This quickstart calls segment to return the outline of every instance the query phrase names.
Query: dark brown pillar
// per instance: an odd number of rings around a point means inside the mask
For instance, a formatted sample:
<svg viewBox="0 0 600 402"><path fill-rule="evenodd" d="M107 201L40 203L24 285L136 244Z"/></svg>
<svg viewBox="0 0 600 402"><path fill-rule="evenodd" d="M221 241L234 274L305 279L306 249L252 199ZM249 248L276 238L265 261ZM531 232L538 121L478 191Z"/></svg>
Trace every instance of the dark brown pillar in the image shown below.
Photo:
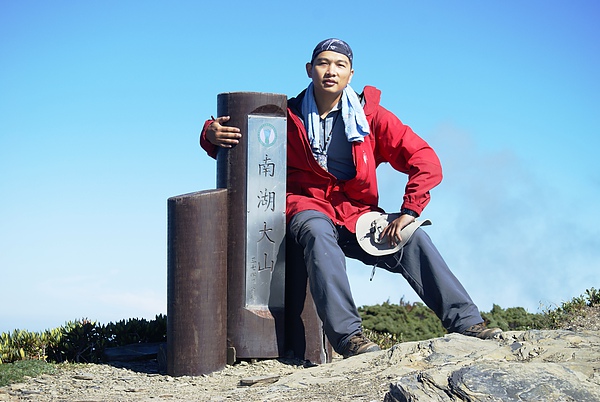
<svg viewBox="0 0 600 402"><path fill-rule="evenodd" d="M286 148L287 144L286 123L287 96L279 94L245 92L219 93L217 100L217 112L219 116L231 116L228 125L240 128L243 136L239 144L231 149L220 149L217 158L217 186L228 190L229 231L228 236L228 345L237 358L270 358L284 356L284 308L285 246L283 240L285 229L285 196Z"/></svg>
<svg viewBox="0 0 600 402"><path fill-rule="evenodd" d="M290 268L286 266L286 242L283 236L277 236L280 230L285 235L285 191L287 164L287 100L286 95L248 92L219 93L217 100L217 116L229 115L231 119L227 124L241 129L242 139L238 145L230 149L220 149L217 158L217 186L228 190L229 231L228 240L228 345L236 358L268 358L285 356L290 350L298 357L308 359L315 363L324 363L331 359L331 346L325 345L320 321L317 316L312 299L306 288L306 273L302 263L300 268L304 273L293 272L289 280ZM273 245L280 244L273 250L264 250L259 247L271 240ZM259 250L253 257L253 253L258 246ZM272 213L265 217L270 208Z"/></svg>
<svg viewBox="0 0 600 402"><path fill-rule="evenodd" d="M227 322L227 262L226 252L227 248L227 210L224 206L227 201L227 190L220 189L187 194L174 197L168 199L168 250L167 307L167 373L173 376L206 374L224 368L227 362L226 328Z"/></svg>

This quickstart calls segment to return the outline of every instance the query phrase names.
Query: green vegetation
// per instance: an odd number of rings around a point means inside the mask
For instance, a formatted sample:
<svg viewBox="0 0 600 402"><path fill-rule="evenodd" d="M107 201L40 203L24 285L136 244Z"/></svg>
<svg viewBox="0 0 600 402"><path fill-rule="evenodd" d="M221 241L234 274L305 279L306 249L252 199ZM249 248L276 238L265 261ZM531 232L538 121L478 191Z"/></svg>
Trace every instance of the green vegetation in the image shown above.
<svg viewBox="0 0 600 402"><path fill-rule="evenodd" d="M67 322L63 327L42 332L31 332L24 330L15 330L11 333L1 333L0 338L0 364L24 360L38 360L56 363L63 362L83 362L96 363L101 362L105 348L137 343L166 342L166 315L157 315L155 320L136 319L122 320L116 323L111 323L104 325L85 319Z"/></svg>
<svg viewBox="0 0 600 402"><path fill-rule="evenodd" d="M155 320L130 319L104 325L84 319L68 322L60 328L38 332L19 330L0 334L0 386L20 381L25 376L34 376L55 371L56 367L55 363L97 363L102 362L103 353L106 348L136 343L166 342L166 316L158 315ZM399 342L422 340L442 336L446 332L433 312L421 303L408 303L401 299L399 304L385 303L373 306L364 306L359 309L366 335L382 347L386 349ZM506 330L551 329L560 328L577 316L583 315L586 307L600 306L600 292L591 287L584 295L575 298L554 309L547 309L541 313L533 314L520 307L503 309L495 304L490 312L481 314L489 326L499 327Z"/></svg>
<svg viewBox="0 0 600 402"><path fill-rule="evenodd" d="M549 309L544 313L548 320L549 324L547 328L559 328L562 324L570 322L575 317L581 314L585 307L600 306L600 292L594 288L586 290L586 294L574 298L570 301L564 303L559 307L553 310Z"/></svg>
<svg viewBox="0 0 600 402"><path fill-rule="evenodd" d="M423 304L418 302L410 304L401 299L400 304L393 304L386 302L380 305L368 306L359 307L359 312L363 320L363 327L367 330L371 330L370 334L380 334L393 343L412 341L432 338L442 336L446 333L440 321L433 312Z"/></svg>
<svg viewBox="0 0 600 402"><path fill-rule="evenodd" d="M433 312L421 303L407 303L402 299L398 305L387 302L380 305L359 307L359 312L363 320L363 325L366 335L383 348L390 348L394 343L429 339L435 337L443 336L446 332ZM582 314L586 307L600 306L600 292L592 287L583 295L575 298L554 309L547 309L541 313L530 313L521 307L516 307L504 309L495 304L489 313L482 312L482 316L489 327L499 327L505 331L539 329L557 329L569 322L572 318Z"/></svg>
<svg viewBox="0 0 600 402"><path fill-rule="evenodd" d="M47 363L41 360L20 360L10 364L4 364L0 365L0 387L3 386L21 381L25 376L34 377L43 374L51 374L55 372L55 366Z"/></svg>
<svg viewBox="0 0 600 402"><path fill-rule="evenodd" d="M506 331L511 330L521 330L538 329L551 328L550 322L548 318L545 314L536 314L527 312L523 307L516 307L503 309L499 306L494 304L492 310L488 313L482 313L482 316L489 327L498 327Z"/></svg>

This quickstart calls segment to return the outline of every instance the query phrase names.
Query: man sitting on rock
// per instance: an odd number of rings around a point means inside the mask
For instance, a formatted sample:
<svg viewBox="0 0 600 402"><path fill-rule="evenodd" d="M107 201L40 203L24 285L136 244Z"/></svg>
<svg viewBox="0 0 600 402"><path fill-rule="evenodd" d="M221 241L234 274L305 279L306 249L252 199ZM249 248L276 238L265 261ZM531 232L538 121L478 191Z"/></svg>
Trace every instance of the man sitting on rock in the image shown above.
<svg viewBox="0 0 600 402"><path fill-rule="evenodd" d="M364 336L361 329L361 320L353 299L346 271L345 257L357 259L367 264L402 274L428 307L434 311L448 331L485 339L493 338L500 333L501 329L487 329L477 308L459 281L452 273L426 233L413 223L429 202L431 189L440 183L442 175L439 159L431 147L393 114L379 105L381 91L368 85L359 95L349 85L354 72L352 50L346 42L338 39L326 39L316 46L305 69L311 82L305 90L288 102L287 185L287 234L305 258L300 263L308 272L310 290L326 335L336 352L346 357L379 350L378 346ZM379 215L376 167L383 162L390 163L394 169L409 176L399 214ZM242 134L238 128L223 125L230 119L227 115L205 122L200 140L201 146L214 158L218 147L229 148L237 144ZM379 227L356 237L357 222L363 214L378 212L367 222ZM370 246L360 247L368 235Z"/></svg>

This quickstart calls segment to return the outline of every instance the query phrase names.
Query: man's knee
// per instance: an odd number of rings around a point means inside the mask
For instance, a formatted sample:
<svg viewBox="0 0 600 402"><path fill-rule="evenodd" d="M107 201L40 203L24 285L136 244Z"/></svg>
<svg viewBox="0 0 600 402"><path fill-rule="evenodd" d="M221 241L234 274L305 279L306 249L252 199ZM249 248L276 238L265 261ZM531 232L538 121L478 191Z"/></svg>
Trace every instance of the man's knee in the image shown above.
<svg viewBox="0 0 600 402"><path fill-rule="evenodd" d="M322 238L332 237L337 241L338 234L336 229L331 220L327 216L320 212L312 210L307 210L294 215L290 221L289 226L289 231L299 244L305 245L306 241L316 240Z"/></svg>

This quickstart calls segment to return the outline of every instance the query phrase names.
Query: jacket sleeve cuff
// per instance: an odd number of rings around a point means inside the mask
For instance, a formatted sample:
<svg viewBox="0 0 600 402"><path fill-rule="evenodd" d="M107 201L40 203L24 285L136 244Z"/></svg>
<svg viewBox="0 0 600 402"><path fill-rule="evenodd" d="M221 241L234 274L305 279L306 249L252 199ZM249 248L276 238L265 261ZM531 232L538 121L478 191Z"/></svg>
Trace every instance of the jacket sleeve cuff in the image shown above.
<svg viewBox="0 0 600 402"><path fill-rule="evenodd" d="M422 214L423 209L424 208L418 205L406 202L402 204L400 212L405 213L404 211L411 211L416 215L408 214L413 216L418 217Z"/></svg>
<svg viewBox="0 0 600 402"><path fill-rule="evenodd" d="M413 210L408 208L401 208L401 212L400 210L401 215L409 215L415 218L419 218L419 214Z"/></svg>
<svg viewBox="0 0 600 402"><path fill-rule="evenodd" d="M215 120L211 119L210 119L205 122L202 130L200 136L200 146L206 151L209 156L215 159L216 159L218 148L217 146L209 142L206 138L206 131L209 125Z"/></svg>

